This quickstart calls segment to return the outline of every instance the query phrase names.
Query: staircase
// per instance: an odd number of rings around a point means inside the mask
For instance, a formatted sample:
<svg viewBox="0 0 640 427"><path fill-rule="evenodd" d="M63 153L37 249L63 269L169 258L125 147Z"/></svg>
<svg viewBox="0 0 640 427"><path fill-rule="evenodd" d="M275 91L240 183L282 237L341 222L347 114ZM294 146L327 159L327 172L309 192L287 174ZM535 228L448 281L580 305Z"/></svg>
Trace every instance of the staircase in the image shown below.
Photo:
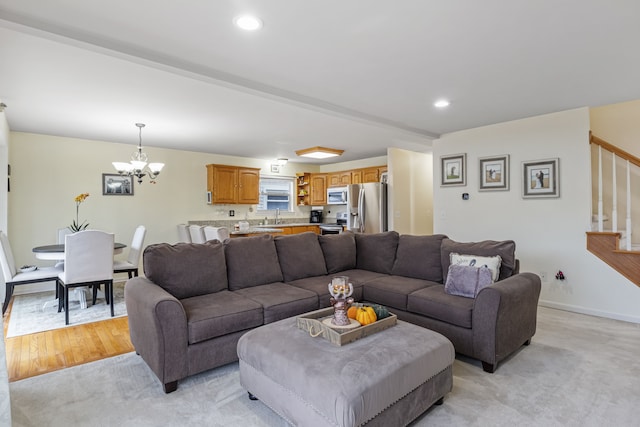
<svg viewBox="0 0 640 427"><path fill-rule="evenodd" d="M591 231L587 233L587 250L595 255L636 285L640 287L640 245L634 245L632 241L633 231L631 219L633 215L631 200L632 192L631 177L637 177L640 173L640 159L625 151L595 136L590 133L590 142L593 152L597 154L597 181L594 179L594 190L597 194L597 209ZM626 208L625 229L618 229L618 204ZM618 175L623 170L626 176L626 183L618 185ZM603 176L603 158L610 163L610 168ZM618 192L626 194L626 202L618 203ZM635 218L639 217L640 208L637 208ZM605 213L605 199L607 203L608 214ZM605 180L611 185L602 185Z"/></svg>

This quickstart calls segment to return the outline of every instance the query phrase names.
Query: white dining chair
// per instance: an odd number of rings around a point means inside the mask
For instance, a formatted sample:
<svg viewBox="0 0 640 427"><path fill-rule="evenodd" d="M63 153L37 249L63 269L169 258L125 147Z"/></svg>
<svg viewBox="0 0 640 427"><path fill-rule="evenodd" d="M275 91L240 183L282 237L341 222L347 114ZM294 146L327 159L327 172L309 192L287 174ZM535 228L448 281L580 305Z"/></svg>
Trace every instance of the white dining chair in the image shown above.
<svg viewBox="0 0 640 427"><path fill-rule="evenodd" d="M69 227L66 227L58 229L57 234L57 244L64 244L65 242L65 236L74 233Z"/></svg>
<svg viewBox="0 0 640 427"><path fill-rule="evenodd" d="M114 317L113 292L113 266L114 234L96 230L84 230L65 237L64 271L58 274L59 301L58 312L63 306L65 310L65 324L69 325L69 290L75 288L86 286L96 287L105 283L105 301L110 304L111 316Z"/></svg>
<svg viewBox="0 0 640 427"><path fill-rule="evenodd" d="M205 226L204 228L205 240L207 241L216 239L223 242L230 237L228 229L229 228L223 227Z"/></svg>
<svg viewBox="0 0 640 427"><path fill-rule="evenodd" d="M205 243L206 240L203 227L198 225L191 225L188 227L191 240L192 243Z"/></svg>
<svg viewBox="0 0 640 427"><path fill-rule="evenodd" d="M133 276L137 277L139 273L138 267L141 254L146 233L146 228L141 225L136 228L134 234L126 262L122 260L116 261L114 259L114 273L127 273L130 280Z"/></svg>
<svg viewBox="0 0 640 427"><path fill-rule="evenodd" d="M12 297L15 286L24 284L44 282L52 281L56 281L58 274L62 271L62 267L37 267L34 271L23 272L16 268L15 261L8 237L4 232L0 231L0 262L6 288L5 291L5 299L2 308L2 314L4 314ZM56 296L57 294L57 286L56 288Z"/></svg>
<svg viewBox="0 0 640 427"><path fill-rule="evenodd" d="M191 239L188 227L186 224L178 224L177 229L178 227L178 234L179 242L190 243L191 243Z"/></svg>

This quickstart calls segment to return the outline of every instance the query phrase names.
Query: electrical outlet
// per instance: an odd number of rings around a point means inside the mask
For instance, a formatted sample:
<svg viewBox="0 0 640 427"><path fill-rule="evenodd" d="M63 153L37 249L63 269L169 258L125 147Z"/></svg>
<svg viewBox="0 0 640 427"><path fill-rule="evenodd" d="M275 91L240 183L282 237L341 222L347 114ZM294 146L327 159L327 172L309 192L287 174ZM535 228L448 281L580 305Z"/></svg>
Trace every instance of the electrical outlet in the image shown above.
<svg viewBox="0 0 640 427"><path fill-rule="evenodd" d="M547 282L547 272L540 272L541 281L543 282Z"/></svg>

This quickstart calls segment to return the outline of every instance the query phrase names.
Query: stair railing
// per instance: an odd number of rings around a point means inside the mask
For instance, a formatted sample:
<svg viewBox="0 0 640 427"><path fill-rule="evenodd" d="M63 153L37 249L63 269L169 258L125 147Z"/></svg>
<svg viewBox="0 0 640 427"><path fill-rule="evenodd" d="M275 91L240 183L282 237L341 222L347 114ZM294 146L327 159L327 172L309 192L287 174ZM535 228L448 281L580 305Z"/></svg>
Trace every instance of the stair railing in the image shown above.
<svg viewBox="0 0 640 427"><path fill-rule="evenodd" d="M598 146L598 214L598 231L602 232L604 228L603 224L604 218L603 208L602 155L602 150L604 149L612 154L612 210L611 218L612 224L612 231L617 233L617 175L616 171L617 157L626 160L626 229L627 236L626 241L626 249L631 250L631 187L631 164L640 167L640 158L633 155L597 137L590 133L590 143Z"/></svg>

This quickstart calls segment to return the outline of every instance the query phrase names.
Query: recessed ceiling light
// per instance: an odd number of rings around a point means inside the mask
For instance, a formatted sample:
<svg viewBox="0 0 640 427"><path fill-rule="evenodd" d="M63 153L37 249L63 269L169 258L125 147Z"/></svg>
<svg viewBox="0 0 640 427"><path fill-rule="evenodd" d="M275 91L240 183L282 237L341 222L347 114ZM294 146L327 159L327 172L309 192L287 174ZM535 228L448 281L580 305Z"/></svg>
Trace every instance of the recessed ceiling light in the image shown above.
<svg viewBox="0 0 640 427"><path fill-rule="evenodd" d="M450 102L449 101L445 99L443 99L436 101L434 104L435 107L440 108L444 108L449 106L450 104Z"/></svg>
<svg viewBox="0 0 640 427"><path fill-rule="evenodd" d="M235 18L234 21L235 25L244 30L249 31L254 31L260 29L263 25L262 21L258 18L254 16L248 15L243 15Z"/></svg>

